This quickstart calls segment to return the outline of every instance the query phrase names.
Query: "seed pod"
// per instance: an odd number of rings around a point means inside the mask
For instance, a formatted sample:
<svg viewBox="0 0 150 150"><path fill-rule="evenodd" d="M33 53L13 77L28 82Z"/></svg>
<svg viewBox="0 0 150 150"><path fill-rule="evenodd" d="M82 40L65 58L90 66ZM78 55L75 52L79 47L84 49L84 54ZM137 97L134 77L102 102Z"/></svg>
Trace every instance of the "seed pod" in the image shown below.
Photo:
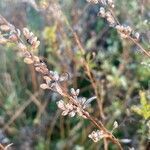
<svg viewBox="0 0 150 150"><path fill-rule="evenodd" d="M100 7L99 14L100 16L104 18L106 14L104 7Z"/></svg>
<svg viewBox="0 0 150 150"><path fill-rule="evenodd" d="M34 61L36 62L40 62L40 61L39 57L35 56L34 57Z"/></svg>
<svg viewBox="0 0 150 150"><path fill-rule="evenodd" d="M78 96L80 92L80 89L77 89L76 92L77 97Z"/></svg>
<svg viewBox="0 0 150 150"><path fill-rule="evenodd" d="M11 34L9 37L9 40L13 42L17 42L18 40L18 36L14 33L15 34Z"/></svg>
<svg viewBox="0 0 150 150"><path fill-rule="evenodd" d="M17 35L19 38L21 34L21 31L18 29L16 29Z"/></svg>
<svg viewBox="0 0 150 150"><path fill-rule="evenodd" d="M5 38L3 37L0 37L0 44L5 44L9 41Z"/></svg>
<svg viewBox="0 0 150 150"><path fill-rule="evenodd" d="M35 49L39 47L40 43L40 41L36 41L33 45L32 43L32 47Z"/></svg>
<svg viewBox="0 0 150 150"><path fill-rule="evenodd" d="M40 87L41 88L45 90L45 89L49 89L49 86L46 84L41 84Z"/></svg>
<svg viewBox="0 0 150 150"><path fill-rule="evenodd" d="M34 69L38 72L42 72L43 71L39 68L41 67L37 67Z"/></svg>
<svg viewBox="0 0 150 150"><path fill-rule="evenodd" d="M1 25L0 27L0 31L1 30L5 32L10 31L10 27L7 25Z"/></svg>
<svg viewBox="0 0 150 150"><path fill-rule="evenodd" d="M73 96L76 96L76 92L74 88L71 88L70 91Z"/></svg>
<svg viewBox="0 0 150 150"><path fill-rule="evenodd" d="M140 35L137 31L134 35L135 39L138 40L140 39Z"/></svg>
<svg viewBox="0 0 150 150"><path fill-rule="evenodd" d="M33 62L34 61L30 58L24 58L24 62L28 64L32 64Z"/></svg>
<svg viewBox="0 0 150 150"><path fill-rule="evenodd" d="M23 28L23 34L27 40L28 39L30 38L30 33L28 28Z"/></svg>
<svg viewBox="0 0 150 150"><path fill-rule="evenodd" d="M31 36L29 40L28 40L31 45L35 45L36 41L37 41L37 37Z"/></svg>

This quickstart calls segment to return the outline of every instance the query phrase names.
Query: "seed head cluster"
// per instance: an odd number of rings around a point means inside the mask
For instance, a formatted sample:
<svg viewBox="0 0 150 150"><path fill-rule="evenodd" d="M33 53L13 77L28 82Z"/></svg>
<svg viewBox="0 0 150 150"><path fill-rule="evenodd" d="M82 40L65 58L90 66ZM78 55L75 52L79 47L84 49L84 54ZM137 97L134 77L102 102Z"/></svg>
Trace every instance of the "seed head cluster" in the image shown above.
<svg viewBox="0 0 150 150"><path fill-rule="evenodd" d="M106 134L101 130L102 131L98 130L96 131L92 131L92 133L91 133L87 136L95 142L99 142L98 141L104 138L107 138L108 135Z"/></svg>
<svg viewBox="0 0 150 150"><path fill-rule="evenodd" d="M140 37L140 34L137 32L133 31L133 30L130 26L126 25L121 25L112 13L112 9L116 6L115 5L113 0L88 0L86 1L92 3L97 4L99 3L103 5L103 7L100 7L98 15L101 16L101 17L106 19L110 26L115 28L118 32L122 38L130 38L130 37L137 41L139 41Z"/></svg>

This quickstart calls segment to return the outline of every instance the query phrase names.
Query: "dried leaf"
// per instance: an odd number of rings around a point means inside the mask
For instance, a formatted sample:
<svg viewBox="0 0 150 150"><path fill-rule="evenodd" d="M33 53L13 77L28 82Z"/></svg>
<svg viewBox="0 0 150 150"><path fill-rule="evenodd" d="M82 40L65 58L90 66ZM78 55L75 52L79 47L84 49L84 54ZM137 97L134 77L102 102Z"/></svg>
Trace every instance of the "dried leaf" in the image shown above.
<svg viewBox="0 0 150 150"><path fill-rule="evenodd" d="M65 105L63 100L61 100L57 102L58 109L59 108L63 110L65 110Z"/></svg>
<svg viewBox="0 0 150 150"><path fill-rule="evenodd" d="M113 125L114 130L115 129L118 128L118 122L116 120Z"/></svg>

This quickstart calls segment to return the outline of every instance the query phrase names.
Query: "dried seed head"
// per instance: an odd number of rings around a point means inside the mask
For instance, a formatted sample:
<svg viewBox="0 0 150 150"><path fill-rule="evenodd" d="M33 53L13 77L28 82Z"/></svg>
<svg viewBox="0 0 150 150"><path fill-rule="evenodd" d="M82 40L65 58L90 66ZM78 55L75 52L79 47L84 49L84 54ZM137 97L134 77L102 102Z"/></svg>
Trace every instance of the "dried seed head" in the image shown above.
<svg viewBox="0 0 150 150"><path fill-rule="evenodd" d="M35 70L38 72L42 72L41 68L40 67L36 67Z"/></svg>
<svg viewBox="0 0 150 150"><path fill-rule="evenodd" d="M126 38L130 36L132 32L132 28L130 26L120 25L116 25L115 27L119 33L122 38Z"/></svg>
<svg viewBox="0 0 150 150"><path fill-rule="evenodd" d="M61 100L56 103L59 109L60 108L61 110L65 110L65 105L63 100Z"/></svg>
<svg viewBox="0 0 150 150"><path fill-rule="evenodd" d="M113 125L113 129L119 128L117 127L119 126L117 121L115 121Z"/></svg>
<svg viewBox="0 0 150 150"><path fill-rule="evenodd" d="M73 96L76 96L76 92L74 88L71 88L70 91Z"/></svg>
<svg viewBox="0 0 150 150"><path fill-rule="evenodd" d="M104 7L100 7L99 14L100 16L104 18L106 15L105 8Z"/></svg>
<svg viewBox="0 0 150 150"><path fill-rule="evenodd" d="M80 98L78 98L78 100L81 106L84 107L85 101L86 103L86 98L84 97Z"/></svg>
<svg viewBox="0 0 150 150"><path fill-rule="evenodd" d="M30 37L27 41L29 44L34 45L35 45L36 41L37 41L37 37L31 36Z"/></svg>
<svg viewBox="0 0 150 150"><path fill-rule="evenodd" d="M115 21L111 13L112 12L107 11L105 15L106 15L106 19L109 23L110 25L114 25L115 23Z"/></svg>
<svg viewBox="0 0 150 150"><path fill-rule="evenodd" d="M23 51L26 51L27 49L27 48L23 43L19 42L18 44L18 48Z"/></svg>
<svg viewBox="0 0 150 150"><path fill-rule="evenodd" d="M78 96L80 92L80 89L77 89L76 92L77 97Z"/></svg>
<svg viewBox="0 0 150 150"><path fill-rule="evenodd" d="M134 39L135 37L135 40L139 41L140 37L140 34L137 32L135 32L133 36Z"/></svg>
<svg viewBox="0 0 150 150"><path fill-rule="evenodd" d="M24 57L32 58L30 57L32 57L30 52L28 51L24 51Z"/></svg>
<svg viewBox="0 0 150 150"><path fill-rule="evenodd" d="M20 37L21 35L21 31L18 29L16 29L17 36Z"/></svg>
<svg viewBox="0 0 150 150"><path fill-rule="evenodd" d="M28 28L23 28L23 34L27 40L28 39L30 38L30 33Z"/></svg>
<svg viewBox="0 0 150 150"><path fill-rule="evenodd" d="M49 86L48 85L43 83L43 84L40 85L40 88L45 89L43 90L48 89L49 89Z"/></svg>
<svg viewBox="0 0 150 150"><path fill-rule="evenodd" d="M97 133L97 131L93 131L92 133L87 136L95 142L98 142L99 141L99 137Z"/></svg>
<svg viewBox="0 0 150 150"><path fill-rule="evenodd" d="M62 115L64 116L69 115L70 117L74 117L76 114L76 109L74 109L74 106L70 103L65 104L64 101L61 100L57 102L58 109L59 107L62 111Z"/></svg>
<svg viewBox="0 0 150 150"><path fill-rule="evenodd" d="M40 41L36 41L33 45L32 43L32 47L35 49L39 47L40 43Z"/></svg>
<svg viewBox="0 0 150 150"><path fill-rule="evenodd" d="M33 56L34 60L36 63L40 62L40 61L39 57L35 56Z"/></svg>
<svg viewBox="0 0 150 150"><path fill-rule="evenodd" d="M3 24L5 25L1 25L0 28L0 30L5 32L10 31L10 26Z"/></svg>
<svg viewBox="0 0 150 150"><path fill-rule="evenodd" d="M9 36L9 40L12 42L17 42L18 40L18 36L14 33Z"/></svg>
<svg viewBox="0 0 150 150"><path fill-rule="evenodd" d="M24 62L27 64L32 64L34 61L30 58L24 58Z"/></svg>
<svg viewBox="0 0 150 150"><path fill-rule="evenodd" d="M33 36L35 35L31 32L30 32L28 28L23 28L23 34L25 37L27 41L27 43L31 45L33 49L39 48L37 47L40 45L40 41L38 41L36 36Z"/></svg>
<svg viewBox="0 0 150 150"><path fill-rule="evenodd" d="M60 86L57 82L52 84L54 85L53 86L58 93L63 96L64 94L61 87Z"/></svg>
<svg viewBox="0 0 150 150"><path fill-rule="evenodd" d="M43 78L49 86L49 83L50 85L51 79L49 76L44 76Z"/></svg>
<svg viewBox="0 0 150 150"><path fill-rule="evenodd" d="M77 97L79 95L80 89L75 90L74 88L71 88L70 91L72 95L73 96Z"/></svg>
<svg viewBox="0 0 150 150"><path fill-rule="evenodd" d="M119 32L122 32L123 28L124 27L120 25L116 25L115 29L116 28Z"/></svg>
<svg viewBox="0 0 150 150"><path fill-rule="evenodd" d="M53 81L54 80L56 82L60 82L60 77L58 73L59 72L53 71L49 71L49 73Z"/></svg>
<svg viewBox="0 0 150 150"><path fill-rule="evenodd" d="M132 30L130 26L126 26L128 27L124 27L125 33L129 35L130 33L131 35Z"/></svg>
<svg viewBox="0 0 150 150"><path fill-rule="evenodd" d="M69 114L70 117L74 117L76 114L76 112L75 111L71 111Z"/></svg>
<svg viewBox="0 0 150 150"><path fill-rule="evenodd" d="M97 142L105 137L109 136L103 132L105 131L100 130L102 131L98 130L96 131L94 131L90 134L87 136L90 138L95 142Z"/></svg>
<svg viewBox="0 0 150 150"><path fill-rule="evenodd" d="M60 75L59 80L60 82L67 81L69 78L69 73L64 73Z"/></svg>

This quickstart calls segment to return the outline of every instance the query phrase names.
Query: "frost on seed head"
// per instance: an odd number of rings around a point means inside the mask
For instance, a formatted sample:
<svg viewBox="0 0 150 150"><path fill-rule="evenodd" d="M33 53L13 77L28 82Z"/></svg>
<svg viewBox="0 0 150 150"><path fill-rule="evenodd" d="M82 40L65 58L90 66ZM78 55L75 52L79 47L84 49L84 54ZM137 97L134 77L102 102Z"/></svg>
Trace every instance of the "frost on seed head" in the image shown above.
<svg viewBox="0 0 150 150"><path fill-rule="evenodd" d="M101 130L102 131L98 130L96 131L92 131L92 133L91 133L87 136L95 142L97 142L106 137L108 137L108 136L105 132Z"/></svg>

